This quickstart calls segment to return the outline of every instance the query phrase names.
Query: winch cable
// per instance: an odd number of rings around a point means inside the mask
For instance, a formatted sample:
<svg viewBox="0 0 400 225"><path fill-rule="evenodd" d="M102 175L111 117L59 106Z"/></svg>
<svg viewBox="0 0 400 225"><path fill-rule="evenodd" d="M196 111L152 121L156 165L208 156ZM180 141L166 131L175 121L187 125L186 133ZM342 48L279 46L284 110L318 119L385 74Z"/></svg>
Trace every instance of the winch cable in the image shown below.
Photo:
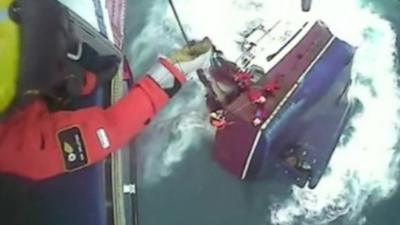
<svg viewBox="0 0 400 225"><path fill-rule="evenodd" d="M185 40L186 44L189 44L189 40L184 29L178 14L174 4L173 1L174 0L168 0L173 12L175 18L177 22L179 27L184 40Z"/></svg>
<svg viewBox="0 0 400 225"><path fill-rule="evenodd" d="M177 21L177 23L181 32L183 38L186 43L187 46L189 47L191 44L187 35L184 29L178 13L177 11L174 3L173 0L168 0L169 4L170 5L176 21ZM179 62L177 62L177 65L183 73L183 70ZM199 72L201 71L196 71L197 76L199 76ZM190 80L190 78L187 79ZM214 50L213 53L214 55Z"/></svg>

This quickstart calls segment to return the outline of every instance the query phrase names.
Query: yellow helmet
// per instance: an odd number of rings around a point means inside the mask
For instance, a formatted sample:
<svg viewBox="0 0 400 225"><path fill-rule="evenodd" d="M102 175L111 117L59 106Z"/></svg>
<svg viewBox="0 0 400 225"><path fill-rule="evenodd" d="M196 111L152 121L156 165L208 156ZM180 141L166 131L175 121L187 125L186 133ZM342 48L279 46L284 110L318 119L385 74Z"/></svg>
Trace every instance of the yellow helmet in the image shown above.
<svg viewBox="0 0 400 225"><path fill-rule="evenodd" d="M20 33L19 26L10 18L9 13L9 9L14 0L0 0L0 112L4 112L9 107L11 103L14 99L16 95L17 90L17 80L19 75L20 53Z"/></svg>

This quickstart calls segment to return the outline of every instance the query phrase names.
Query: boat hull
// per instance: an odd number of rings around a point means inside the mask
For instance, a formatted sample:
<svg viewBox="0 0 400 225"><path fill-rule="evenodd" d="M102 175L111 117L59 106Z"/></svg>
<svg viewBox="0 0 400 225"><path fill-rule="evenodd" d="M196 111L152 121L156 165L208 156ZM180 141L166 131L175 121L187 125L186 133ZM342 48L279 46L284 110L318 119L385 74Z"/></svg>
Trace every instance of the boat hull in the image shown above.
<svg viewBox="0 0 400 225"><path fill-rule="evenodd" d="M299 75L290 94L286 96L272 118L267 120L261 128L254 127L245 116L238 115L228 115L228 120L235 121L226 130L217 132L213 155L214 159L228 171L244 180L263 179L277 175L303 188L307 183L310 188L315 188L322 177L342 133L350 117L352 104L346 95L351 82L351 68L355 48L333 36L327 37L329 41L313 60L307 64L307 68L300 77ZM284 160L288 152L296 148L301 149L302 158L311 168L305 172L289 164ZM283 65L277 64L277 68Z"/></svg>
<svg viewBox="0 0 400 225"><path fill-rule="evenodd" d="M336 39L327 51L310 71L299 88L292 96L285 105L279 116L268 127L268 129L263 129L260 139L255 149L255 153L246 178L260 178L268 176L272 172L288 179L299 186L304 187L308 181L310 189L316 187L321 178L338 143L338 141L349 119L351 110L352 102L347 97L347 92L350 82L353 48L344 42ZM299 171L288 165L282 158L282 154L291 148L300 146L306 151L305 159L311 166L311 176Z"/></svg>

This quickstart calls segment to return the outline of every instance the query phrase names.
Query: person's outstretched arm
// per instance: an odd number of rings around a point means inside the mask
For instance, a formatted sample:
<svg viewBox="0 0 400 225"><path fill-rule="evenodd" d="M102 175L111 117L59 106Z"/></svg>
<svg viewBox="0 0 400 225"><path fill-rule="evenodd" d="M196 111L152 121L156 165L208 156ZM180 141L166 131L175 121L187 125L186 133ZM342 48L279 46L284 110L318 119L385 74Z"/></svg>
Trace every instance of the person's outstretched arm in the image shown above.
<svg viewBox="0 0 400 225"><path fill-rule="evenodd" d="M86 108L75 111L65 111L53 113L49 112L44 102L36 101L20 112L14 115L0 125L0 172L16 175L36 180L48 178L65 173L74 171L96 163L104 159L111 153L119 149L126 144L149 124L154 116L158 113L179 90L182 85L186 80L184 74L179 69L166 59L160 59L158 63L116 104L106 109L95 107ZM198 57L186 65L181 61L179 68L192 68L201 67L203 61L208 57ZM183 69L185 73L192 71Z"/></svg>

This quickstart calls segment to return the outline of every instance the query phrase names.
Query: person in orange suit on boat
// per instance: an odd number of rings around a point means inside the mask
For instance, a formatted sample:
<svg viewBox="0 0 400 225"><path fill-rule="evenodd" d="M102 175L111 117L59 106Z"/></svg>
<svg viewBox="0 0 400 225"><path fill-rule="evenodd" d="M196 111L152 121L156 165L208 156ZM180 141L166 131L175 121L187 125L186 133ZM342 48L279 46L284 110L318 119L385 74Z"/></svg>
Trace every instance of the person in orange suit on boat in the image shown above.
<svg viewBox="0 0 400 225"><path fill-rule="evenodd" d="M210 121L211 125L218 129L219 130L223 129L227 126L227 122L226 118L222 109L220 109L218 110L210 113Z"/></svg>
<svg viewBox="0 0 400 225"><path fill-rule="evenodd" d="M185 47L168 57L160 57L147 74L143 76L124 97L115 104L105 109L96 106L84 108L72 111L50 111L46 102L41 96L41 91L33 89L23 91L24 96L29 95L33 98L3 118L0 123L0 173L21 176L29 179L40 180L75 171L102 161L112 153L120 149L144 129L152 120L177 93L186 81L186 76L196 70L205 66L210 59L212 45L210 39L206 39ZM20 32L17 25L8 18L0 19L0 61L1 65L0 78L0 112L5 113L9 108L14 108L13 103L20 93L17 84L21 78L19 74L19 62L23 56L19 49ZM94 71L86 70L85 75L86 84L81 88L81 94L89 94L98 83L99 77ZM9 0L1 0L0 3L5 3Z"/></svg>
<svg viewBox="0 0 400 225"><path fill-rule="evenodd" d="M280 85L279 78L283 77L283 75L280 75L280 77L275 78L270 81L267 82L264 86L264 90L267 96L273 96L275 91L279 90L280 89Z"/></svg>
<svg viewBox="0 0 400 225"><path fill-rule="evenodd" d="M262 124L263 122L267 117L267 111L265 108L265 104L267 100L263 93L263 90L255 89L256 88L252 89L249 89L247 93L249 98L250 102L256 106L256 109L253 118L253 124L254 126L258 126Z"/></svg>
<svg viewBox="0 0 400 225"><path fill-rule="evenodd" d="M262 124L266 119L268 117L268 113L267 109L263 106L260 106L259 108L258 106L254 115L253 121L253 125L257 127L258 126Z"/></svg>
<svg viewBox="0 0 400 225"><path fill-rule="evenodd" d="M259 89L255 88L252 88L247 91L247 93L248 97L251 103L257 105L263 105L266 101L267 100L263 93L263 91Z"/></svg>
<svg viewBox="0 0 400 225"><path fill-rule="evenodd" d="M241 90L245 90L250 86L251 82L251 74L250 74L246 72L240 71L234 74L234 80L237 84Z"/></svg>

